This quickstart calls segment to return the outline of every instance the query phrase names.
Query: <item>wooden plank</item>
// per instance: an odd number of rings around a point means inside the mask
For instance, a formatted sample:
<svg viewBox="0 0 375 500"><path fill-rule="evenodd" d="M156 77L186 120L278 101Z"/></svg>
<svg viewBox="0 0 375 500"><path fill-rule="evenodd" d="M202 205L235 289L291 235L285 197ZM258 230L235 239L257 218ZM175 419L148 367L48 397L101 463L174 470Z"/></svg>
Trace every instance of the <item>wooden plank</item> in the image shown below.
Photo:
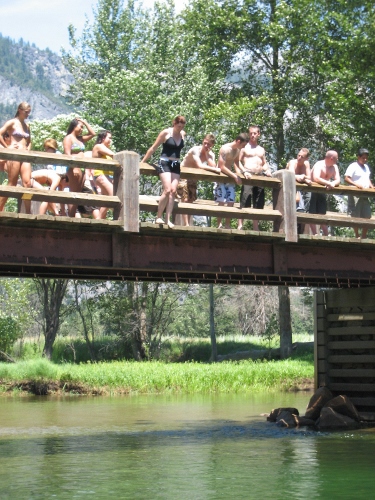
<svg viewBox="0 0 375 500"><path fill-rule="evenodd" d="M349 377L353 378L366 377L374 377L375 375L375 369L360 368L352 369L335 368L329 370L329 375L332 377Z"/></svg>
<svg viewBox="0 0 375 500"><path fill-rule="evenodd" d="M375 341L370 341L359 340L355 341L330 341L327 345L328 349L335 350L339 350L356 349L360 350L369 349L375 349Z"/></svg>
<svg viewBox="0 0 375 500"><path fill-rule="evenodd" d="M336 215L325 215L297 212L297 222L301 224L311 224L328 225L332 225L340 227L355 227L355 226L368 228L369 229L375 227L375 218L367 219L351 217L352 216Z"/></svg>
<svg viewBox="0 0 375 500"><path fill-rule="evenodd" d="M375 422L375 412L366 412L360 411L362 412L359 412L360 417L362 421L371 422Z"/></svg>
<svg viewBox="0 0 375 500"><path fill-rule="evenodd" d="M360 288L343 290L331 290L327 291L327 308L339 308L341 313L372 312L375 308L375 288L371 287L364 288ZM369 307L369 310L364 310Z"/></svg>
<svg viewBox="0 0 375 500"><path fill-rule="evenodd" d="M329 328L328 327L327 332L329 336L344 335L344 336L349 335L354 335L358 336L365 335L371 335L375 334L375 326L344 326L342 327L337 327Z"/></svg>
<svg viewBox="0 0 375 500"><path fill-rule="evenodd" d="M327 373L327 362L326 358L322 358L324 359L318 359L317 362L317 366L316 364L319 373Z"/></svg>
<svg viewBox="0 0 375 500"><path fill-rule="evenodd" d="M119 198L116 196L110 196L91 194L80 193L65 191L58 191L44 190L33 188L26 188L15 186L4 186L0 185L0 196L5 196L20 199L26 199L38 201L45 201L65 204L72 203L79 205L85 205L104 206L112 208L116 207L121 203Z"/></svg>
<svg viewBox="0 0 375 500"><path fill-rule="evenodd" d="M350 194L357 197L370 197L370 198L375 196L375 192L372 188L364 189L359 189L353 186L342 184L332 189L327 192L326 187L314 182L310 185L303 184L298 182L298 190L301 191L325 193L328 195L348 195Z"/></svg>
<svg viewBox="0 0 375 500"><path fill-rule="evenodd" d="M225 217L262 220L274 221L281 217L281 213L276 210L266 209L258 209L246 208L242 209L238 208L207 204L200 205L196 203L185 203L176 201L174 205L174 213L183 214L220 217ZM139 205L141 210L156 212L158 204L159 197L140 195L139 198Z"/></svg>
<svg viewBox="0 0 375 500"><path fill-rule="evenodd" d="M5 148L0 150L0 159L41 164L46 164L59 165L71 167L77 167L87 169L97 169L105 171L114 171L120 168L119 162L112 160L91 158L87 157L82 158L64 154L57 154L35 151L30 151L10 149L5 149Z"/></svg>
<svg viewBox="0 0 375 500"><path fill-rule="evenodd" d="M318 344L316 351L317 359L325 359L326 355L326 347L324 346L319 346Z"/></svg>
<svg viewBox="0 0 375 500"><path fill-rule="evenodd" d="M365 406L370 407L375 407L375 397L350 397L351 402L356 406L361 406L361 407Z"/></svg>
<svg viewBox="0 0 375 500"><path fill-rule="evenodd" d="M375 361L375 355L365 354L367 355L361 354L349 354L345 355L329 355L327 360L331 363L374 363Z"/></svg>
<svg viewBox="0 0 375 500"><path fill-rule="evenodd" d="M330 390L337 392L341 392L345 393L350 392L375 392L375 384L373 383L348 383L343 382L339 383L331 383L329 387Z"/></svg>
<svg viewBox="0 0 375 500"><path fill-rule="evenodd" d="M335 321L366 321L375 320L375 312L370 312L366 313L354 313L328 314L327 316L327 320L331 322Z"/></svg>
<svg viewBox="0 0 375 500"><path fill-rule="evenodd" d="M234 179L223 174L218 174L201 169L181 167L181 179L200 180L214 182L235 184ZM271 189L280 187L280 182L277 178L264 176L254 175L249 179L245 179L242 175L240 175L243 184L250 185L254 185ZM140 165L140 174L142 175L157 176L158 174L153 166L142 162Z"/></svg>
<svg viewBox="0 0 375 500"><path fill-rule="evenodd" d="M324 346L326 343L326 336L324 331L318 331L316 337L315 344L317 345Z"/></svg>

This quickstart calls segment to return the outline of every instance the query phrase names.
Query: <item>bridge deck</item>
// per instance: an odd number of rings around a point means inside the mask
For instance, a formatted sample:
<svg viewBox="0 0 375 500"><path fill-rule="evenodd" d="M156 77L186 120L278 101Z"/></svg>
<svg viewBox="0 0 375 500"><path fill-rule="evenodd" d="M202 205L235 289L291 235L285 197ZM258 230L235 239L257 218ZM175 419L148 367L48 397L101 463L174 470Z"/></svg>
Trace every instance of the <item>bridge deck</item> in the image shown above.
<svg viewBox="0 0 375 500"><path fill-rule="evenodd" d="M47 216L33 216L21 214L0 214L1 241L0 252L0 275L30 277L39 276L107 280L137 280L229 284L260 284L323 287L351 287L375 285L375 242L371 240L359 241L355 239L329 238L301 235L298 242L286 242L282 233L272 233L193 227L168 230L150 223L140 223L139 232L124 232L120 221L100 221Z"/></svg>

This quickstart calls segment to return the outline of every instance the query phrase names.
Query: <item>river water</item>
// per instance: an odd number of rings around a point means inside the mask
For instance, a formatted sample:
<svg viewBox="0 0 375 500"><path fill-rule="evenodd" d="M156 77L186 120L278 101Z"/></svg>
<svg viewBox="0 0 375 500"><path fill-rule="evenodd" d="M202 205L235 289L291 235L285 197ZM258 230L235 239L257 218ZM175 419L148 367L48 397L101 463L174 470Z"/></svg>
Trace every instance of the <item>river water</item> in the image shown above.
<svg viewBox="0 0 375 500"><path fill-rule="evenodd" d="M0 397L0 499L154 499L316 499L373 499L375 487L375 433L373 429L352 432L318 433L304 429L296 430L280 429L260 415L282 405L297 407L302 415L312 393L290 394L195 396L167 396L30 398Z"/></svg>

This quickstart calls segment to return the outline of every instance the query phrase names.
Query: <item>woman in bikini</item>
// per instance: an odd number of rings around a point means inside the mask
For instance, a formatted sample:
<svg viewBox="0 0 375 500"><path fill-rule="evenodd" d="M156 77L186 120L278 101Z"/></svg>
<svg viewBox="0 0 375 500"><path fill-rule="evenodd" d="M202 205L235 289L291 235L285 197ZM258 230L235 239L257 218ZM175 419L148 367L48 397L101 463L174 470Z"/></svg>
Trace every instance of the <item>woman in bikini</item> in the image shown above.
<svg viewBox="0 0 375 500"><path fill-rule="evenodd" d="M85 143L91 139L96 135L94 130L86 121L79 118L76 118L71 121L67 131L67 133L63 141L64 154L71 155L77 157L84 157ZM67 174L69 181L70 191L75 192L82 192L83 187L85 180L85 171L78 167L70 167L67 172ZM69 205L69 216L74 217L77 209L77 205ZM88 132L84 135L82 135L85 126Z"/></svg>
<svg viewBox="0 0 375 500"><path fill-rule="evenodd" d="M96 143L92 151L92 157L96 158L113 159L114 152L110 148L112 140L112 135L110 131L106 130L98 134ZM95 185L103 195L113 196L113 183L111 178L113 178L113 171L94 170L94 179ZM100 218L105 220L108 209L107 207L100 207Z"/></svg>
<svg viewBox="0 0 375 500"><path fill-rule="evenodd" d="M162 152L156 169L163 186L163 191L160 197L158 206L157 217L155 221L156 224L167 224L169 228L173 228L174 226L170 219L172 212L178 184L180 177L180 155L181 151L184 146L185 131L183 130L187 121L184 116L179 115L174 118L172 123L172 127L162 130L154 143L143 158L143 163L148 160L160 145L162 145ZM166 214L164 222L162 217L164 210Z"/></svg>
<svg viewBox="0 0 375 500"><path fill-rule="evenodd" d="M6 122L0 129L0 143L6 148L24 150L30 150L31 146L30 127L25 121L31 113L31 106L26 102L21 102L18 107L14 118ZM8 186L16 186L20 174L23 186L30 189L31 185L31 164L27 162L12 161L8 161L6 169L8 173ZM24 202L26 213L31 213L31 201L24 200ZM1 212L4 208L7 198L3 197L0 197L0 210ZM8 134L10 138L10 144L4 140L4 134Z"/></svg>

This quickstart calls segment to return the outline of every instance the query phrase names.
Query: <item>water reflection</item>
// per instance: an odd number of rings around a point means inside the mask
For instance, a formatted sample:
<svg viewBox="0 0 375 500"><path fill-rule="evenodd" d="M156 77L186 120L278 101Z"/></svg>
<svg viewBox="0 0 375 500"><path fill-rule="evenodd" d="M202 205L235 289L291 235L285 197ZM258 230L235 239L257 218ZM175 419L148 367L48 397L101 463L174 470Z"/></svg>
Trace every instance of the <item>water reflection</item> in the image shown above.
<svg viewBox="0 0 375 500"><path fill-rule="evenodd" d="M103 498L186 499L271 498L275 499L332 498L340 491L340 498L361 498L362 492L369 496L373 489L373 461L375 441L373 432L326 434L303 430L285 430L267 422L259 414L277 406L294 406L303 410L310 395L284 395L253 397L235 395L215 397L171 397L38 399L22 400L4 399L0 400L0 498Z"/></svg>

